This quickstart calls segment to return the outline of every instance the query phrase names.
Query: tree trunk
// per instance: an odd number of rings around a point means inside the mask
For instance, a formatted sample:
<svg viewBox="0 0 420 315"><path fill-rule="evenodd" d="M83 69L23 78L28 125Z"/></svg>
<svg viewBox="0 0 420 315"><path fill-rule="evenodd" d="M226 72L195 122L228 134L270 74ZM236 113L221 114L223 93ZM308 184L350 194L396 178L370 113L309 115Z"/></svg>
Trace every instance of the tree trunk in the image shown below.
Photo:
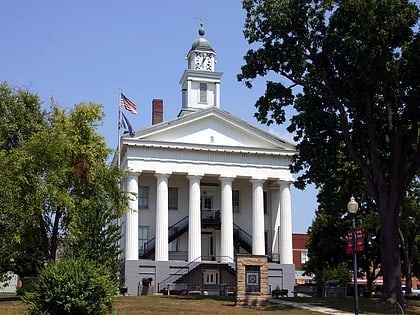
<svg viewBox="0 0 420 315"><path fill-rule="evenodd" d="M61 217L62 213L61 208L60 206L57 206L55 214L54 223L52 230L51 242L50 259L53 261L57 260L56 259L56 253L58 248L59 224Z"/></svg>
<svg viewBox="0 0 420 315"><path fill-rule="evenodd" d="M386 196L379 199L383 202L379 205L380 217L380 225L381 229L380 234L380 241L381 257L383 276L383 292L382 299L387 302L393 304L397 302L403 305L404 303L404 299L402 293L401 283L400 244L398 232L398 219L396 219L395 210L395 206L391 206L390 198Z"/></svg>
<svg viewBox="0 0 420 315"><path fill-rule="evenodd" d="M47 228L42 214L39 214L38 217L40 229L40 234L42 246L42 250L45 257L45 258L49 258L50 254L49 247L49 242Z"/></svg>
<svg viewBox="0 0 420 315"><path fill-rule="evenodd" d="M409 245L409 238L410 238L408 230L404 228L402 232L400 229L400 233L403 234L402 247L403 262L402 267L402 273L406 280L405 289L405 295L410 295L412 292L412 278L411 261Z"/></svg>

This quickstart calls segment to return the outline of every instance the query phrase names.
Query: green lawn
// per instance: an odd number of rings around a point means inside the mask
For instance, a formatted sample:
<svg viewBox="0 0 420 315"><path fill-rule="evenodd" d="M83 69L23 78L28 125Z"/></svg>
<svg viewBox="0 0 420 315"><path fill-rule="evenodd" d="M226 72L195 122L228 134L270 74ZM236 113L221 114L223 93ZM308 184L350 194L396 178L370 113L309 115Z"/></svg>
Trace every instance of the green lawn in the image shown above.
<svg viewBox="0 0 420 315"><path fill-rule="evenodd" d="M301 297L297 298L287 298L288 301L293 301L315 305L323 306L341 310L349 312L354 312L354 300L352 297L342 298L332 298L328 299L320 298L308 298ZM359 297L359 310L361 314L366 315L392 314L396 314L396 309L392 306L387 304L383 304L378 298L369 298ZM408 298L406 299L407 305L405 309L405 314L420 314L420 299Z"/></svg>
<svg viewBox="0 0 420 315"><path fill-rule="evenodd" d="M248 308L236 307L233 298L189 297L147 296L135 296L131 297L117 297L114 304L116 315L153 314L177 314L186 315L195 314L212 315L217 314L234 315L245 314L266 315L270 314L301 315L316 315L321 313L300 309L296 309L289 306L279 304L273 305L263 308ZM330 307L351 312L353 312L353 298L340 299L304 298L288 298L285 300L297 302ZM390 306L381 304L378 299L372 298L360 298L360 313L366 315L395 314L395 311ZM24 313L26 309L26 305L16 296L12 296L0 295L0 314L5 315L15 315ZM420 314L420 300L407 300L409 305L406 310L406 314Z"/></svg>

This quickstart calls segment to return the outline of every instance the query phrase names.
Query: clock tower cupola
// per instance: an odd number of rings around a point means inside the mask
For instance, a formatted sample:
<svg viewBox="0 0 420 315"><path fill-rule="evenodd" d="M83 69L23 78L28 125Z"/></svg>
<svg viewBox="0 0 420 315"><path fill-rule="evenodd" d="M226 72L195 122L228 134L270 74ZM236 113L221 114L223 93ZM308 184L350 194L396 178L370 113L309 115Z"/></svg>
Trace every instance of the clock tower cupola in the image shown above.
<svg viewBox="0 0 420 315"><path fill-rule="evenodd" d="M199 30L199 37L194 40L191 48L185 58L188 62L187 68L184 72L180 80L180 82L182 89L182 108L179 116L212 106L220 107L220 79L223 73L219 72L215 72L216 54L212 48L210 42L204 37L205 33L202 23Z"/></svg>

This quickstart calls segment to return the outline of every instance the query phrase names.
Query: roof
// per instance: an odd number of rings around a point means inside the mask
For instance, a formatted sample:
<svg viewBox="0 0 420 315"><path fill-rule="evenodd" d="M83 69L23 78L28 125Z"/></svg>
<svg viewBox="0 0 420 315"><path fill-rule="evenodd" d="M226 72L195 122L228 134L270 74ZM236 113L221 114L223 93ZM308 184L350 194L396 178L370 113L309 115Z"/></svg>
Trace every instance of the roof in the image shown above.
<svg viewBox="0 0 420 315"><path fill-rule="evenodd" d="M209 41L204 37L205 33L205 31L202 25L200 26L199 33L200 37L196 38L193 42L191 49L192 50L206 50L213 51L213 50Z"/></svg>
<svg viewBox="0 0 420 315"><path fill-rule="evenodd" d="M268 153L280 152L284 155L292 155L296 153L295 148L293 144L273 134L263 130L217 107L208 107L208 108L153 125L136 132L135 136L131 139L127 134L123 138L123 144L133 144L138 141L159 143L169 145L184 145L188 147L197 146L223 148L227 150L243 150Z"/></svg>

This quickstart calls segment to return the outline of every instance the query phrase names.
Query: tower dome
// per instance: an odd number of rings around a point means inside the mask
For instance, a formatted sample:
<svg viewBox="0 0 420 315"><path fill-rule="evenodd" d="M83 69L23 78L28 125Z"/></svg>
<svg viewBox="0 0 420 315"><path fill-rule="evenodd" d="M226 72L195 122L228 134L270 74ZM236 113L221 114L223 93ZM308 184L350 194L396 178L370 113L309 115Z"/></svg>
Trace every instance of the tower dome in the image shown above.
<svg viewBox="0 0 420 315"><path fill-rule="evenodd" d="M209 41L204 37L205 33L205 31L203 27L203 24L201 24L199 29L199 33L200 37L196 38L193 42L191 50L195 50L199 49L204 50L208 50L213 51L213 50Z"/></svg>

